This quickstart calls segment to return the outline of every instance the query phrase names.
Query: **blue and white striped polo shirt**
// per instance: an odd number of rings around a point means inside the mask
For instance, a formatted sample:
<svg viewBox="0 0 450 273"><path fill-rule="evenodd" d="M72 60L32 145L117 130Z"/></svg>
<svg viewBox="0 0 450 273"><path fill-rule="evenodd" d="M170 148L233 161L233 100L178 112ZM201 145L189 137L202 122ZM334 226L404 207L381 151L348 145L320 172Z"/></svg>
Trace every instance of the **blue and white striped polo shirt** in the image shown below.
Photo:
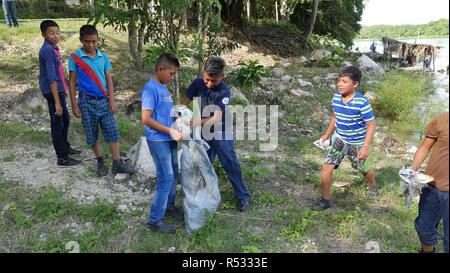
<svg viewBox="0 0 450 273"><path fill-rule="evenodd" d="M332 108L336 117L335 131L335 135L347 144L363 144L365 140L367 128L366 122L374 120L374 115L369 100L358 92L355 92L354 98L345 104L342 101L342 95L338 92L336 92L332 101Z"/></svg>

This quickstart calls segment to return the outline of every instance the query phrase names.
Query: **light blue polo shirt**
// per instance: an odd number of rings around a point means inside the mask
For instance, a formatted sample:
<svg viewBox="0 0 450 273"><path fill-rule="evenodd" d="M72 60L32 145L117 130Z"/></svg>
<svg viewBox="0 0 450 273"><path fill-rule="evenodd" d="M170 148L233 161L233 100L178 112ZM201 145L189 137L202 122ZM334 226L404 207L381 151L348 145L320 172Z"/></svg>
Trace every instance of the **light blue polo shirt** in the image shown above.
<svg viewBox="0 0 450 273"><path fill-rule="evenodd" d="M96 74L100 80L105 90L107 90L107 88L105 72L112 69L109 59L106 54L97 49L97 55L93 58L87 55L82 51L83 47L74 53L88 64ZM69 56L69 71L73 71L77 73L78 83L79 84L78 89L79 91L95 97L101 97L105 96L103 92L91 78L76 64L71 56Z"/></svg>
<svg viewBox="0 0 450 273"><path fill-rule="evenodd" d="M154 79L150 79L146 84L143 89L141 94L142 108L144 110L152 110L152 118L156 121L165 126L172 128L174 124L175 120L174 116L171 116L174 106L173 99L166 86L158 83ZM153 129L145 125L145 134L147 139L151 141L173 141L172 137L168 134Z"/></svg>

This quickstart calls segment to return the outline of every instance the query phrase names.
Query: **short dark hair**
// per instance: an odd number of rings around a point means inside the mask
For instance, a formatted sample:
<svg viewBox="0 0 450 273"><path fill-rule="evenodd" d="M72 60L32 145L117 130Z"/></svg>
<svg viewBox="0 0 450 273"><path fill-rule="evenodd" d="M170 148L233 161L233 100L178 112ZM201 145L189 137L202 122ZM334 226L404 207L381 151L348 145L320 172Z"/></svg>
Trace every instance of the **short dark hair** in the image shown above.
<svg viewBox="0 0 450 273"><path fill-rule="evenodd" d="M339 77L345 76L349 76L352 80L353 82L357 82L360 83L362 78L362 73L359 68L358 68L354 66L347 66L342 69L339 74Z"/></svg>
<svg viewBox="0 0 450 273"><path fill-rule="evenodd" d="M210 56L206 61L204 65L204 69L209 76L219 76L223 74L224 69L225 65L225 61L221 58L216 56Z"/></svg>
<svg viewBox="0 0 450 273"><path fill-rule="evenodd" d="M179 68L180 66L180 64L177 58L174 54L169 53L165 53L161 55L160 55L156 61L155 67L155 71L157 71L158 67L163 67L164 70L173 66Z"/></svg>
<svg viewBox="0 0 450 273"><path fill-rule="evenodd" d="M52 20L45 20L43 21L42 21L40 25L40 29L43 34L45 34L47 29L50 27L55 27L55 26L59 28L58 24Z"/></svg>
<svg viewBox="0 0 450 273"><path fill-rule="evenodd" d="M83 36L96 35L98 36L98 33L96 28L92 25L83 25L80 29L80 38L83 38Z"/></svg>

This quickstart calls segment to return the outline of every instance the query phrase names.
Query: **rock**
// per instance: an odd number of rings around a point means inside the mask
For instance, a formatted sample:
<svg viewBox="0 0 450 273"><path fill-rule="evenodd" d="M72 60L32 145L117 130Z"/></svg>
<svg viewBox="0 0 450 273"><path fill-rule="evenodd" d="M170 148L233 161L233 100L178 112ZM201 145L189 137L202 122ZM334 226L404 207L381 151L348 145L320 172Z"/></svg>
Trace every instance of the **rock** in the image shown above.
<svg viewBox="0 0 450 273"><path fill-rule="evenodd" d="M327 50L323 49L318 49L320 50L314 50L311 54L309 58L310 61L319 61L325 57L331 56L331 52Z"/></svg>
<svg viewBox="0 0 450 273"><path fill-rule="evenodd" d="M174 247L170 247L168 250L169 253L171 253L175 252L176 248Z"/></svg>
<svg viewBox="0 0 450 273"><path fill-rule="evenodd" d="M283 68L274 68L273 71L273 76L278 78L282 78L280 77L284 76L285 72Z"/></svg>
<svg viewBox="0 0 450 273"><path fill-rule="evenodd" d="M119 211L124 213L128 212L128 209L126 205L124 204L120 205L117 207L117 211L118 209Z"/></svg>
<svg viewBox="0 0 450 273"><path fill-rule="evenodd" d="M302 87L306 86L310 85L308 86L312 86L314 85L310 82L299 79L298 78L298 82Z"/></svg>
<svg viewBox="0 0 450 273"><path fill-rule="evenodd" d="M130 159L130 165L135 169L138 174L145 177L145 179L154 178L156 177L156 169L147 144L145 137L140 137L139 141L129 150L128 156Z"/></svg>
<svg viewBox="0 0 450 273"><path fill-rule="evenodd" d="M367 99L372 100L376 99L375 98L375 94L373 92L369 91L365 93L364 94L364 95Z"/></svg>
<svg viewBox="0 0 450 273"><path fill-rule="evenodd" d="M412 145L408 151L410 153L417 153L415 152L419 149L417 147L413 145L413 147Z"/></svg>
<svg viewBox="0 0 450 273"><path fill-rule="evenodd" d="M292 78L292 77L288 75L284 75L286 76L281 77L281 80L283 84L288 85L289 85Z"/></svg>
<svg viewBox="0 0 450 273"><path fill-rule="evenodd" d="M383 68L382 68L375 62L367 56L366 55L362 55L357 61L358 64L360 69L364 72L371 74L384 74L385 72Z"/></svg>
<svg viewBox="0 0 450 273"><path fill-rule="evenodd" d="M236 100L243 102L247 105L249 105L250 104L248 100L245 96L240 90L235 87L232 86L230 89L231 97L230 96L231 101Z"/></svg>
<svg viewBox="0 0 450 273"><path fill-rule="evenodd" d="M330 79L337 80L338 78L338 74L334 73L330 73L326 75L326 79Z"/></svg>
<svg viewBox="0 0 450 273"><path fill-rule="evenodd" d="M126 182L130 179L130 175L125 173L119 173L115 176L114 181L116 183L122 183Z"/></svg>
<svg viewBox="0 0 450 273"><path fill-rule="evenodd" d="M23 110L31 110L39 108L37 107L42 107L43 112L48 112L48 106L47 101L42 94L39 88L29 88L23 93L21 98L19 100L19 104L16 108Z"/></svg>
<svg viewBox="0 0 450 273"><path fill-rule="evenodd" d="M308 62L308 60L305 56L301 56L300 59L300 63L304 63Z"/></svg>
<svg viewBox="0 0 450 273"><path fill-rule="evenodd" d="M302 90L300 89L293 89L289 91L291 92L290 93L295 96L298 97L311 97L314 95L310 93Z"/></svg>
<svg viewBox="0 0 450 273"><path fill-rule="evenodd" d="M352 63L348 61L344 61L343 63L342 61L341 67L353 66L353 64Z"/></svg>

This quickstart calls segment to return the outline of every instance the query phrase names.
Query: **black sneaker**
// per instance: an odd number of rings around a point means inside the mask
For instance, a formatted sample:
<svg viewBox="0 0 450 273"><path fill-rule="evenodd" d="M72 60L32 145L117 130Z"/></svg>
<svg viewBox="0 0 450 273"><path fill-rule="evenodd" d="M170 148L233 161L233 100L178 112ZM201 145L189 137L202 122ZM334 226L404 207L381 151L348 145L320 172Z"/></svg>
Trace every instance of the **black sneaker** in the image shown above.
<svg viewBox="0 0 450 273"><path fill-rule="evenodd" d="M64 168L71 167L75 166L81 163L81 161L79 160L74 159L67 156L68 157L62 158L58 158L57 162L57 166L60 168Z"/></svg>
<svg viewBox="0 0 450 273"><path fill-rule="evenodd" d="M134 174L135 172L136 171L132 168L128 167L123 163L122 159L118 159L113 161L112 172L114 175L118 173L126 173L130 175Z"/></svg>
<svg viewBox="0 0 450 273"><path fill-rule="evenodd" d="M68 152L69 155L78 155L82 153L82 152L83 151L74 149L71 147L69 147Z"/></svg>
<svg viewBox="0 0 450 273"><path fill-rule="evenodd" d="M184 213L180 210L174 206L173 206L166 209L166 215L170 216L178 220L184 220Z"/></svg>
<svg viewBox="0 0 450 273"><path fill-rule="evenodd" d="M97 169L96 173L100 176L106 176L108 171L106 167L104 166L104 162L103 157L99 157L98 159L97 157Z"/></svg>
<svg viewBox="0 0 450 273"><path fill-rule="evenodd" d="M249 202L248 200L242 201L242 199L239 203L239 211L245 211L249 209Z"/></svg>
<svg viewBox="0 0 450 273"><path fill-rule="evenodd" d="M331 207L331 205L330 201L322 198L322 199L314 204L313 203L312 209L316 210L317 211L321 211Z"/></svg>
<svg viewBox="0 0 450 273"><path fill-rule="evenodd" d="M158 231L168 233L175 233L176 229L177 228L173 225L163 220L161 220L152 224L148 223L147 224L148 229L152 231Z"/></svg>

